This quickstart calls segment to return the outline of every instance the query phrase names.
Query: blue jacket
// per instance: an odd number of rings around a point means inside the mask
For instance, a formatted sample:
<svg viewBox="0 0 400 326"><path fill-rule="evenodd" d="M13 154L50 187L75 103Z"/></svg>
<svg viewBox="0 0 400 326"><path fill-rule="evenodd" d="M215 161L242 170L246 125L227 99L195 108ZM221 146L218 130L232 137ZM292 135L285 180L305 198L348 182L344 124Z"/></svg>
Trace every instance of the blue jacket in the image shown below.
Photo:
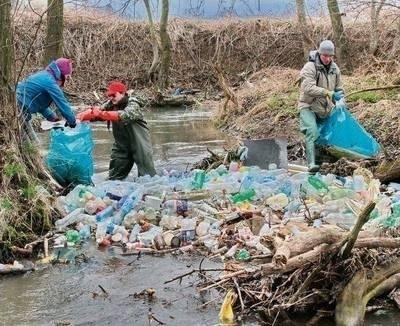
<svg viewBox="0 0 400 326"><path fill-rule="evenodd" d="M54 60L48 67L52 72L45 70L40 71L28 77L17 85L16 94L19 107L23 109L29 121L31 118L31 114L40 113L48 120L56 119L56 115L49 107L53 101L62 115L70 125L76 123L73 111L69 103L65 97L60 87L57 83L57 80L62 80L61 73Z"/></svg>

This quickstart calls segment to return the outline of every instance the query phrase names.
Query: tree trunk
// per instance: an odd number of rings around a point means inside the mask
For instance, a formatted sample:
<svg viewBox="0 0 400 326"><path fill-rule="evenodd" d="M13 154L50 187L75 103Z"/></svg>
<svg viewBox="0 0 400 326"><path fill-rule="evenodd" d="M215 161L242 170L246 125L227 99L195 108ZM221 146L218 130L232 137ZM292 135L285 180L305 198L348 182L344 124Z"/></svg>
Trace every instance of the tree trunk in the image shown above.
<svg viewBox="0 0 400 326"><path fill-rule="evenodd" d="M378 31L379 16L383 6L385 4L386 0L380 0L378 5L377 0L371 0L371 25L370 46L370 54L375 55L378 49L378 42L379 38Z"/></svg>
<svg viewBox="0 0 400 326"><path fill-rule="evenodd" d="M150 37L152 43L153 53L153 58L152 63L148 71L148 77L151 82L153 82L157 80L157 76L156 75L159 70L160 66L160 59L159 54L160 50L160 46L159 42L157 38L156 31L154 23L150 6L149 1L150 0L143 0L146 8L149 23Z"/></svg>
<svg viewBox="0 0 400 326"><path fill-rule="evenodd" d="M15 83L13 73L13 59L14 55L13 46L13 39L11 15L11 1L0 0L0 52L0 99L1 111L4 115L3 120L5 118L11 122L11 127L15 127L16 115L15 109L10 112L5 112L6 108L12 108L14 101L14 91Z"/></svg>
<svg viewBox="0 0 400 326"><path fill-rule="evenodd" d="M63 17L63 9L64 5L63 0L48 0L47 21L47 25L46 46L43 65L44 63L45 67L49 62L63 55L63 30L64 26Z"/></svg>
<svg viewBox="0 0 400 326"><path fill-rule="evenodd" d="M351 73L353 69L349 52L347 40L345 33L337 0L327 0L328 8L331 20L332 27L337 48L338 59L344 63L345 70L347 73Z"/></svg>
<svg viewBox="0 0 400 326"><path fill-rule="evenodd" d="M169 7L169 0L162 0L162 12L160 20L160 32L161 54L161 60L160 73L158 83L160 90L164 90L168 87L169 73L170 64L171 58L171 40L167 30L168 23Z"/></svg>
<svg viewBox="0 0 400 326"><path fill-rule="evenodd" d="M306 19L305 0L296 0L296 4L297 18L299 26L300 31L301 29L302 35L302 41L304 60L306 60L307 61L309 53L310 48L308 33L308 27L306 21Z"/></svg>

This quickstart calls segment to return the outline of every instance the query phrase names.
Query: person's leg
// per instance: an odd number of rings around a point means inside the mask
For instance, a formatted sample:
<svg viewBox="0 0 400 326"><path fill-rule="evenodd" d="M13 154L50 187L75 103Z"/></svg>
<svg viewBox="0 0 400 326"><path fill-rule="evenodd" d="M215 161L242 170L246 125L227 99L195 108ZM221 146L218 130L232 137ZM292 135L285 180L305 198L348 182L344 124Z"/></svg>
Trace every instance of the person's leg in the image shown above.
<svg viewBox="0 0 400 326"><path fill-rule="evenodd" d="M150 134L148 129L135 123L135 125L131 127L134 129L134 136L135 140L134 144L133 157L138 169L138 176L149 175L153 177L156 173L154 166L153 157L152 147Z"/></svg>
<svg viewBox="0 0 400 326"><path fill-rule="evenodd" d="M134 162L132 155L127 150L116 143L114 143L112 149L111 158L109 166L109 180L122 180L126 178L131 170L133 166Z"/></svg>
<svg viewBox="0 0 400 326"><path fill-rule="evenodd" d="M303 134L305 134L305 138L306 156L308 166L310 171L313 172L318 171L319 167L315 162L315 141L318 139L319 135L316 116L314 112L307 108L305 108L300 110L300 129Z"/></svg>

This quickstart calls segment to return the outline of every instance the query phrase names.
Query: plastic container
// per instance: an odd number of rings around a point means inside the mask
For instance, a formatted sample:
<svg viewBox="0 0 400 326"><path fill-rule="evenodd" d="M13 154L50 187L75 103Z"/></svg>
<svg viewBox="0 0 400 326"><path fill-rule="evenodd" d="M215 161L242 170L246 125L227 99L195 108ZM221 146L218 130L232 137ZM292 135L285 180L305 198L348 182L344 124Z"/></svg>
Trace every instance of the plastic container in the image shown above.
<svg viewBox="0 0 400 326"><path fill-rule="evenodd" d="M84 209L82 208L77 208L63 218L55 222L55 227L59 230L61 230L70 225L79 221L79 218L81 214L83 214Z"/></svg>
<svg viewBox="0 0 400 326"><path fill-rule="evenodd" d="M201 170L195 170L194 173L194 179L192 182L192 189L196 189L198 190L202 189L205 181L205 177L206 175L205 171Z"/></svg>
<svg viewBox="0 0 400 326"><path fill-rule="evenodd" d="M245 190L238 193L232 196L231 197L232 202L236 204L237 203L245 201L251 200L256 194L255 190L252 188Z"/></svg>
<svg viewBox="0 0 400 326"><path fill-rule="evenodd" d="M105 209L100 212L96 214L96 221L99 223L103 222L114 213L115 209L114 206L109 206L105 208Z"/></svg>
<svg viewBox="0 0 400 326"><path fill-rule="evenodd" d="M147 206L151 207L157 210L159 210L161 207L162 200L160 198L153 196L146 196L145 198L145 202Z"/></svg>
<svg viewBox="0 0 400 326"><path fill-rule="evenodd" d="M76 230L68 230L66 233L67 245L70 246L74 246L80 243L81 240L79 232Z"/></svg>
<svg viewBox="0 0 400 326"><path fill-rule="evenodd" d="M327 186L324 182L314 175L310 175L308 178L308 183L314 187L316 189L320 191L322 190L329 191L329 190Z"/></svg>
<svg viewBox="0 0 400 326"><path fill-rule="evenodd" d="M129 242L133 243L137 241L138 236L141 231L141 226L139 224L135 224L133 228L130 233L128 240Z"/></svg>
<svg viewBox="0 0 400 326"><path fill-rule="evenodd" d="M112 221L115 224L120 225L123 221L125 216L134 208L135 208L139 201L141 201L143 194L142 188L140 187L128 195L121 207L118 213L113 216Z"/></svg>

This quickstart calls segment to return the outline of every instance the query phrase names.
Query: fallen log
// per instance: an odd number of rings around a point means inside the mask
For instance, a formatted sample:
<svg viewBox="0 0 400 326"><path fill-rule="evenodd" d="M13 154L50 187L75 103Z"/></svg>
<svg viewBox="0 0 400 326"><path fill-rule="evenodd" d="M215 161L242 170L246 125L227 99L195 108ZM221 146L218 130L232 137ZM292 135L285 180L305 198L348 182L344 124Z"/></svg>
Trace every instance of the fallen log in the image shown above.
<svg viewBox="0 0 400 326"><path fill-rule="evenodd" d="M333 244L341 240L343 240L347 233L340 228L332 225L325 225L320 228L313 228L308 231L299 233L299 234L284 241L277 241L276 238L270 236L261 238L261 243L274 251L273 261L277 266L286 264L289 258L302 254L311 250L317 246L323 244ZM375 235L375 231L363 231L359 233L358 238L361 239L366 237L370 238Z"/></svg>
<svg viewBox="0 0 400 326"><path fill-rule="evenodd" d="M372 298L392 290L400 285L400 258L392 265L380 271L370 280L367 279L367 275L365 270L361 270L355 274L350 282L346 286L339 297L335 310L335 317L336 325L342 326L357 326L363 324L367 304Z"/></svg>
<svg viewBox="0 0 400 326"><path fill-rule="evenodd" d="M334 244L322 244L317 246L313 249L302 254L292 257L288 260L286 265L282 267L278 267L273 263L260 264L263 276L266 276L278 273L286 273L294 270L300 268L304 268L309 265L316 262L323 257L321 255L326 255L331 253L339 249L342 243L338 242ZM354 248L367 248L371 249L378 248L396 248L400 247L400 238L374 237L376 238L369 238L357 239L354 245Z"/></svg>
<svg viewBox="0 0 400 326"><path fill-rule="evenodd" d="M393 160L395 161L387 160L384 161L376 168L374 173L374 177L379 179L382 183L388 183L392 181L399 180L400 178L400 158L395 159L397 160Z"/></svg>

